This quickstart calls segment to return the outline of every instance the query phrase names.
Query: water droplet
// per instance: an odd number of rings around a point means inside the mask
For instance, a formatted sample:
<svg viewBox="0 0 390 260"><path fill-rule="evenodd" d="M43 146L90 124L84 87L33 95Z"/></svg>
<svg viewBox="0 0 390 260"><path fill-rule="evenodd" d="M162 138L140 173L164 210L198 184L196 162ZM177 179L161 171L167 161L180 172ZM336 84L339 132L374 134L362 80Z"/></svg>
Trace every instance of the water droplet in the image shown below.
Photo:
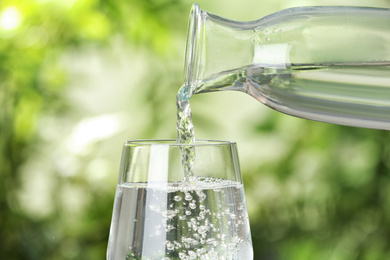
<svg viewBox="0 0 390 260"><path fill-rule="evenodd" d="M176 214L176 211L172 210L166 210L168 211L164 211L161 213L165 218L170 219L171 219L176 216L177 212Z"/></svg>
<svg viewBox="0 0 390 260"><path fill-rule="evenodd" d="M175 195L173 199L178 202L179 200L180 202L182 198L180 196L176 195L176 197Z"/></svg>
<svg viewBox="0 0 390 260"><path fill-rule="evenodd" d="M205 234L209 229L209 227L205 226L200 226L198 229L198 233L201 234Z"/></svg>
<svg viewBox="0 0 390 260"><path fill-rule="evenodd" d="M168 232L174 229L175 229L175 227L171 225L167 225L166 230Z"/></svg>
<svg viewBox="0 0 390 260"><path fill-rule="evenodd" d="M166 246L168 250L174 250L175 247L174 244L173 244L169 241L168 240Z"/></svg>
<svg viewBox="0 0 390 260"><path fill-rule="evenodd" d="M201 202L205 200L206 198L207 197L205 193L201 191L197 191L197 195L199 196L199 201Z"/></svg>
<svg viewBox="0 0 390 260"><path fill-rule="evenodd" d="M189 201L192 200L193 197L187 192L185 194L185 200Z"/></svg>
<svg viewBox="0 0 390 260"><path fill-rule="evenodd" d="M196 259L197 257L197 255L194 251L190 250L188 251L189 259L193 260L191 259Z"/></svg>
<svg viewBox="0 0 390 260"><path fill-rule="evenodd" d="M189 202L189 206L191 209L195 209L196 207L196 203L192 202L190 204Z"/></svg>

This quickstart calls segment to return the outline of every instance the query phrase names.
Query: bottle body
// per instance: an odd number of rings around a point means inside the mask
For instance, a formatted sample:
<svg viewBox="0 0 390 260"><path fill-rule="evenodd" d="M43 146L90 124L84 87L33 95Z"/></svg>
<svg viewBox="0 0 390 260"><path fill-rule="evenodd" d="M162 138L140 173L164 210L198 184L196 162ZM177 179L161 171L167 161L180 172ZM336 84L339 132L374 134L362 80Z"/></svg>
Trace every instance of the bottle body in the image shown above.
<svg viewBox="0 0 390 260"><path fill-rule="evenodd" d="M234 90L246 92L264 104L281 112L295 116L324 122L369 128L390 129L390 10L386 9L347 7L305 7L289 9L252 22L240 22L230 21L201 11L196 23L198 30L186 44L192 45L192 49L187 49L187 58L186 83L191 86L192 94L221 90Z"/></svg>

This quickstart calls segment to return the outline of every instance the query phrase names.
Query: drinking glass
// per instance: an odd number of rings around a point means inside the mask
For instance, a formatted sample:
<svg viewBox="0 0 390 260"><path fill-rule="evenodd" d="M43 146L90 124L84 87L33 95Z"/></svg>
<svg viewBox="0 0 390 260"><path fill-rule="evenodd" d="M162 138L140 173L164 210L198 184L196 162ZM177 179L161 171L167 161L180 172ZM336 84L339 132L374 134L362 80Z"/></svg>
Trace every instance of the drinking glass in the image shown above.
<svg viewBox="0 0 390 260"><path fill-rule="evenodd" d="M108 245L107 254L107 260L132 259L164 260L173 259L239 259L246 260L253 259L253 251L248 217L236 146L235 142L223 141L198 140L193 144L179 144L174 140L143 140L126 142L124 146L118 183L116 192ZM182 163L182 153L185 148L195 149L196 156L192 168L193 178L186 178Z"/></svg>

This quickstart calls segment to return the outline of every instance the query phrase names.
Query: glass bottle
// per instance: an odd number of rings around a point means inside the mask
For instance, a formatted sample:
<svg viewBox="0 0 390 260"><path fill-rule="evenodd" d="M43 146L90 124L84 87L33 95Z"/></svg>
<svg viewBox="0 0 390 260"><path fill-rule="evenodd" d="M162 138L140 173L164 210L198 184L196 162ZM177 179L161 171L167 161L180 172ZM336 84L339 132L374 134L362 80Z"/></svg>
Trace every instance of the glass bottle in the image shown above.
<svg viewBox="0 0 390 260"><path fill-rule="evenodd" d="M187 39L185 69L185 87L182 94L189 97L193 94L223 90L233 90L245 92L264 104L276 110L293 116L330 123L369 128L390 129L390 9L339 6L303 7L287 9L254 21L240 22L229 20L201 10L195 3L191 11Z"/></svg>

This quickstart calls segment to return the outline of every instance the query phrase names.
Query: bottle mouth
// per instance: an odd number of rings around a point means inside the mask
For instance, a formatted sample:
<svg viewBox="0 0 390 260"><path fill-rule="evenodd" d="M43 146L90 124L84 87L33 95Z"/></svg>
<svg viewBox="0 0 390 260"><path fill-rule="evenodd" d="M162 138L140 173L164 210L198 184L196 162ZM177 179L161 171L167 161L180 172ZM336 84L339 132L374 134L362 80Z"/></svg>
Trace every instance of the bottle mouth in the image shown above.
<svg viewBox="0 0 390 260"><path fill-rule="evenodd" d="M184 69L185 67L184 74L184 80L185 84L189 85L192 90L192 85L196 79L196 71L198 64L196 55L198 51L199 32L201 20L201 10L198 4L194 3L192 7L189 20L188 27L186 45L185 60Z"/></svg>

